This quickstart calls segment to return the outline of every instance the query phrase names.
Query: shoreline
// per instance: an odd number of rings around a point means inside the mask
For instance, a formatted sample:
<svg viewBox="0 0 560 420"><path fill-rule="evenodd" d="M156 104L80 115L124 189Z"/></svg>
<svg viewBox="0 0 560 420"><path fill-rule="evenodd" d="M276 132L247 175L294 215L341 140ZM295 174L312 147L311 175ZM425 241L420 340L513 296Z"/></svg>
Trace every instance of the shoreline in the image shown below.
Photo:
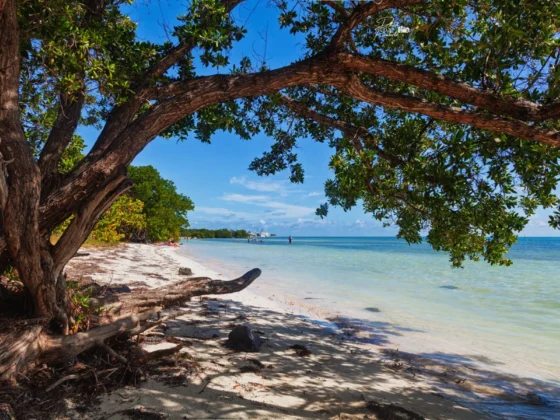
<svg viewBox="0 0 560 420"><path fill-rule="evenodd" d="M328 238L315 238L310 241L299 241L297 249L302 251L294 252L280 241L272 241L262 246L239 246L228 240L205 240L188 242L184 248L196 259L212 267L226 267L235 273L252 267L250 261L257 261L265 268L261 284L281 286L272 290L320 308L329 317L337 315L361 320L402 350L436 356L464 356L473 366L554 384L560 389L560 366L556 350L560 341L558 318L558 275L560 267L557 260L547 263L549 255L541 256L537 247L522 242L512 257L517 261L514 268L487 267L473 263L460 270L451 270L445 257L434 252L427 246L411 248L394 241L364 241L358 244L332 241Z"/></svg>
<svg viewBox="0 0 560 420"><path fill-rule="evenodd" d="M212 297L208 304L219 312L221 307L225 307L224 314L240 316L256 329L267 331L267 338L275 335L275 328L283 328L282 336L268 339L273 348L271 356L285 358L285 345L277 345L278 339L288 341L297 338L321 359L342 361L334 372L336 389L354 390L337 399L339 414L359 409L364 413L363 404L368 398L398 405L427 418L479 419L505 416L511 418L551 418L551 407L535 407L535 397L524 391L520 378L503 377L499 383L490 379L494 373L474 368L459 360L450 364L384 347L377 346L363 330L350 319L333 319L332 315L306 302L296 301L294 296L282 295L258 284L258 280L249 288L235 294ZM176 274L179 266L190 267L195 275L227 280L223 274L204 265L180 248L153 245L125 244L112 251L93 251L96 268L90 266L88 275L93 281L100 282L109 278L114 282L138 286L158 287L170 281L181 280ZM308 359L291 359L289 363L303 363L315 369L304 369L297 377L292 397L308 392L309 378L319 366L332 374L333 366L316 361L310 365ZM269 390L266 401L273 401L275 406L281 401L280 407L292 409L299 404L284 402L284 394ZM319 410L325 410L320 401L315 400L310 409L296 413L296 418L315 418ZM227 320L221 318L215 325L209 322L206 329L222 339L227 338L227 331L217 325ZM109 412L118 403L109 396L102 404L102 411ZM224 379L226 388L238 384L235 374L229 381ZM142 387L158 390L160 385L150 381ZM276 378L284 386L293 384L291 380ZM254 404L264 404L263 400L254 395ZM344 363L352 367L350 374L344 369ZM275 414L284 417L273 409L264 416ZM284 366L289 377L292 366ZM82 276L89 270L83 265ZM202 419L210 412L200 412ZM232 418L245 418L240 413ZM314 392L324 392L322 386ZM231 318L225 326L232 326ZM368 377L368 381L362 381L360 377ZM265 379L262 386L269 387ZM80 269L72 268L77 275ZM266 356L255 352L256 357ZM330 381L331 377L322 380Z"/></svg>

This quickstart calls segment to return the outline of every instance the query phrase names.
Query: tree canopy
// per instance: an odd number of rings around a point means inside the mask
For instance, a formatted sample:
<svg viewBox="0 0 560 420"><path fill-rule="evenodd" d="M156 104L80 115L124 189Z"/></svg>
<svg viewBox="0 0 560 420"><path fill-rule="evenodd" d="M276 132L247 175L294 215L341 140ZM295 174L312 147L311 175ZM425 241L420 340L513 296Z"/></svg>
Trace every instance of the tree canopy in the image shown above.
<svg viewBox="0 0 560 420"><path fill-rule="evenodd" d="M209 229L186 229L182 231L182 236L185 236L193 238L243 238L245 239L249 237L249 232L243 229L237 230L232 230L224 228L222 229L211 230Z"/></svg>
<svg viewBox="0 0 560 420"><path fill-rule="evenodd" d="M162 241L172 237L178 240L181 235L181 230L188 228L187 212L194 209L193 202L187 197L177 192L173 182L162 178L157 170L151 166L142 166L138 167L132 166L129 169L129 176L135 184L129 192L130 196L143 203L143 207L142 212L145 216L147 233L147 238L153 241Z"/></svg>
<svg viewBox="0 0 560 420"><path fill-rule="evenodd" d="M297 143L306 137L329 143L335 149L331 164L335 178L326 183L327 202L317 212L325 217L329 205L349 209L360 203L375 218L399 227L399 236L412 243L420 242L424 234L435 249L449 251L453 265L460 265L465 258L483 258L492 263L509 264L503 256L539 205L548 208L559 206L555 192L559 171L558 160L559 68L558 7L555 2L455 1L385 0L352 4L344 1L308 2L275 1L280 25L293 34L305 35L305 50L301 61L282 69L268 70L265 63L255 64L247 57L232 63L227 54L247 32L228 12L241 1L195 0L188 6L172 34L175 43L154 44L137 40L134 23L121 11L121 1L95 2L38 0L21 4L19 13L22 35L22 114L28 140L47 158L49 129L56 128L57 110L64 106L66 115L82 109L74 124L97 124L134 115L137 122L123 132L145 127L151 132L135 143L124 161L129 161L144 142L158 135L185 138L192 135L207 143L218 130L233 131L246 140L262 130L276 140L270 152L255 160L250 168L265 176L289 168L293 182L303 182L304 170L297 161ZM106 124L92 155L112 143L116 149L133 140L113 141L121 128ZM220 100L196 100L192 93L205 82L222 93ZM174 216L145 202L152 216L168 220ZM232 76L203 76L209 67ZM79 140L68 130L69 148ZM560 216L557 212L550 225L558 227ZM252 90L246 87L258 83L263 86Z"/></svg>
<svg viewBox="0 0 560 420"><path fill-rule="evenodd" d="M297 158L298 143L311 140L328 143L333 148L333 178L325 186L328 201L318 209L318 216L327 216L329 206L352 207L359 204L376 219L398 226L398 235L414 244L424 236L435 249L447 251L456 267L468 258L485 260L492 264L510 264L505 254L538 206L556 210L549 225L560 227L559 198L555 195L560 169L559 9L557 1L459 0L271 1L280 27L303 42L300 58L282 67L272 67L263 59L252 59L252 51L232 52L248 34L246 24L232 13L242 0L191 0L163 43L147 42L136 35L137 26L126 13L128 0L0 0L0 264L15 263L39 315L58 313L55 286L63 268L110 205L133 186L126 168L155 137L194 138L207 142L223 129L248 140L261 131L275 140L270 150L250 165L261 176L289 169L292 182L304 182L304 170ZM85 157L75 155L79 145L78 126L95 126L100 132ZM55 246L48 243L49 233L72 215L72 222Z"/></svg>

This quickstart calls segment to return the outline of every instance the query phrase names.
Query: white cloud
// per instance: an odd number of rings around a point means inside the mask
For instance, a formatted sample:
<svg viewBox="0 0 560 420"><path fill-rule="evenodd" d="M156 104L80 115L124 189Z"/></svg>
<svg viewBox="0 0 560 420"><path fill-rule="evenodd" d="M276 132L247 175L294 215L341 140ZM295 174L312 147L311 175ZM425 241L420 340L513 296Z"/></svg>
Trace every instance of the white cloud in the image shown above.
<svg viewBox="0 0 560 420"><path fill-rule="evenodd" d="M216 221L225 219L230 220L244 221L245 220L255 220L259 218L261 214L257 214L246 212L233 211L225 208L201 207L196 207L193 214L196 218L200 213L208 214L209 215L220 216L220 219L215 219Z"/></svg>
<svg viewBox="0 0 560 420"><path fill-rule="evenodd" d="M216 215L229 216L235 213L228 209L224 208L218 208L200 207L196 207L194 212L201 212L203 213Z"/></svg>
<svg viewBox="0 0 560 420"><path fill-rule="evenodd" d="M232 194L228 193L228 194L223 195L222 200L227 201L239 202L244 203L254 203L256 202L269 200L268 196L251 195L239 194Z"/></svg>
<svg viewBox="0 0 560 420"><path fill-rule="evenodd" d="M243 203L273 209L274 211L268 214L274 215L275 211L277 216L282 217L294 217L292 218L301 217L315 213L315 207L307 207L280 202L272 201L270 197L266 196L237 194L225 194L222 198L222 200L227 201Z"/></svg>
<svg viewBox="0 0 560 420"><path fill-rule="evenodd" d="M260 221L259 221L261 225L266 225L266 221L265 221L261 219Z"/></svg>
<svg viewBox="0 0 560 420"><path fill-rule="evenodd" d="M365 224L365 222L361 220L357 219L359 220L355 220L357 221L355 222L358 227L363 228L364 228Z"/></svg>
<svg viewBox="0 0 560 420"><path fill-rule="evenodd" d="M323 194L324 193L319 191L315 191L310 193L306 196L309 197L313 197L322 196Z"/></svg>
<svg viewBox="0 0 560 420"><path fill-rule="evenodd" d="M287 183L287 181L279 181L263 180L255 181L249 180L244 176L239 177L232 177L230 180L230 184L238 184L243 186L248 189L261 192L275 192L280 194L284 196L289 193Z"/></svg>

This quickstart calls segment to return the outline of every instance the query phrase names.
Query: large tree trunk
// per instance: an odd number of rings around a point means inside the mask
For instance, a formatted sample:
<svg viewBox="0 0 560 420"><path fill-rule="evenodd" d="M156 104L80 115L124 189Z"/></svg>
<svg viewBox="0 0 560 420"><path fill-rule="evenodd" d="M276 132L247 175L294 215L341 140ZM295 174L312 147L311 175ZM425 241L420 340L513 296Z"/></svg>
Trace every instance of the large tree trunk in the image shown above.
<svg viewBox="0 0 560 420"><path fill-rule="evenodd" d="M130 182L126 180L124 166L115 166L109 174L105 173L102 181L96 190L90 190L87 197L71 197L75 203L72 209L75 216L70 226L56 246L50 244L50 232L57 224L41 225L40 220L42 185L50 184L45 181L56 172L56 165L64 147L69 141L77 123L81 105L80 101L69 103L65 110L69 112L74 106L73 115L66 114L57 121L51 135L55 137L65 137L59 147L46 147L52 144L50 138L43 152L40 168L34 158L21 124L18 96L20 66L19 35L15 0L5 0L0 18L0 119L0 232L3 236L0 246L0 269L4 269L8 260L15 266L31 303L30 308L34 315L56 321L56 327L65 335L68 331L68 322L66 314L66 289L62 271L65 265L81 245L101 215L117 197L130 187ZM71 214L62 210L54 222L60 223ZM64 130L64 118L70 118L69 126Z"/></svg>
<svg viewBox="0 0 560 420"><path fill-rule="evenodd" d="M139 293L130 293L110 296L93 300L93 303L101 306L105 309L104 316L100 318L98 327L74 335L60 336L50 335L43 325L36 325L21 331L16 331L0 344L0 380L14 381L18 373L22 373L33 364L47 364L67 360L95 346L101 346L106 339L117 336L124 335L128 337L138 334L162 321L148 321L164 308L180 305L191 297L212 294L228 294L243 290L262 274L260 269L253 269L241 277L230 281L212 280L204 277L194 278L168 286Z"/></svg>
<svg viewBox="0 0 560 420"><path fill-rule="evenodd" d="M38 220L40 200L41 175L26 140L20 120L18 93L20 64L19 47L19 35L15 0L6 0L0 19L0 93L0 160L2 167L0 172L1 182L1 226L6 239L7 248L12 261L15 265L33 303L33 309L36 315L54 315L56 297L55 290L56 280L51 273L52 261L49 251L49 244L45 239L40 237Z"/></svg>

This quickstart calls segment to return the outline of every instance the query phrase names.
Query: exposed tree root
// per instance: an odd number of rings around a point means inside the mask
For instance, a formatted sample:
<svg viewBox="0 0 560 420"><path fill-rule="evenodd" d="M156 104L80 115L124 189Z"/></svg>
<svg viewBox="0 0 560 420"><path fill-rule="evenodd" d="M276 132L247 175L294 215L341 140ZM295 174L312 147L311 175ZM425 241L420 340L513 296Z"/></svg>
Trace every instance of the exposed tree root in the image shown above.
<svg viewBox="0 0 560 420"><path fill-rule="evenodd" d="M82 375L76 374L70 374L72 375L63 376L65 377L61 378L47 388L46 387L46 392L50 392L51 391L61 384L70 380L75 380L79 379L83 376Z"/></svg>
<svg viewBox="0 0 560 420"><path fill-rule="evenodd" d="M158 350L151 352L146 352L141 355L136 359L139 364L144 364L150 361L164 357L170 356L178 352L183 348L183 344L179 344L174 347Z"/></svg>
<svg viewBox="0 0 560 420"><path fill-rule="evenodd" d="M192 297L210 294L227 294L243 290L262 274L260 269L253 269L238 279L226 281L198 277L160 288L131 293L116 294L99 297L93 302L106 310L98 320L98 326L87 331L65 336L54 336L49 334L45 325L39 324L13 331L0 345L0 380L14 382L18 373L22 373L33 364L51 364L66 361L93 347L98 346L124 363L126 359L114 354L113 350L104 344L105 340L117 336L134 336L154 327L167 319L185 314L181 312L161 318L159 314L163 308L179 305ZM157 315L160 319L153 321L149 320Z"/></svg>

